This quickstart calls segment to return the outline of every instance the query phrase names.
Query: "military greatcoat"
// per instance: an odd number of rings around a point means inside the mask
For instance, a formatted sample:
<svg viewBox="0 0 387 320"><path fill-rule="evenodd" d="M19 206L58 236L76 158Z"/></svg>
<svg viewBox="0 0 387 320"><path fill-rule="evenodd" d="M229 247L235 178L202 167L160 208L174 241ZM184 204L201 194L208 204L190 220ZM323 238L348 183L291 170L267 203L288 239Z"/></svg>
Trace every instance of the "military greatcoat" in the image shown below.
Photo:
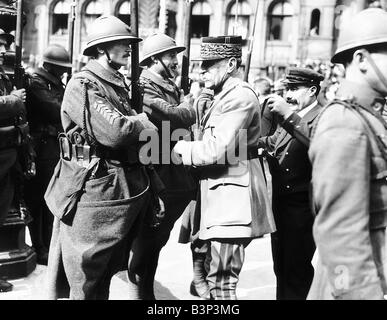
<svg viewBox="0 0 387 320"><path fill-rule="evenodd" d="M261 165L258 158L251 159L240 157L230 165L228 160L224 161L225 155L237 154L236 150L241 148L256 149L260 135L260 115L257 106L259 102L250 86L237 77L227 79L221 92L217 94L211 107L204 116L202 123L202 141L185 142L181 141L182 160L184 164L197 166L206 172L202 177L200 183L201 201L200 212L200 225L199 238L204 240L218 238L254 238L275 231L275 225ZM225 165L210 167L216 163Z"/></svg>

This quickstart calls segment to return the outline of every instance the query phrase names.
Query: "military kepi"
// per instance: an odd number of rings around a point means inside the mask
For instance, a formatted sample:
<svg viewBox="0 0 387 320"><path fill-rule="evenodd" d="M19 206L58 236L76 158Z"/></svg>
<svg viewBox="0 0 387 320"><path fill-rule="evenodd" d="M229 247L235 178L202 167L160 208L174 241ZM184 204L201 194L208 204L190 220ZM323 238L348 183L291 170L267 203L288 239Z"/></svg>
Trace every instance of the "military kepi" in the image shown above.
<svg viewBox="0 0 387 320"><path fill-rule="evenodd" d="M287 72L286 77L283 81L284 84L289 85L299 85L303 84L320 85L320 82L324 80L324 76L321 74L313 70L308 68L294 67L290 67Z"/></svg>
<svg viewBox="0 0 387 320"><path fill-rule="evenodd" d="M201 39L200 56L190 60L196 61L217 60L234 57L241 58L242 54L242 36L219 36L217 37L202 37Z"/></svg>

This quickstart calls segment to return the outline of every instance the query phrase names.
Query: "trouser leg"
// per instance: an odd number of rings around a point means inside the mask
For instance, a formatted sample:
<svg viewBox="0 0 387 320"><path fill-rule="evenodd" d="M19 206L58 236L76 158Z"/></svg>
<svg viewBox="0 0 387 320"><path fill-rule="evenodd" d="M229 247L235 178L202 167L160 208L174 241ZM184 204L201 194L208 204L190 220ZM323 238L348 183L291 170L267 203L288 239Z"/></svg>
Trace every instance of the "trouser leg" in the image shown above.
<svg viewBox="0 0 387 320"><path fill-rule="evenodd" d="M237 300L236 291L237 284L239 280L239 276L245 257L245 248L249 242L245 243L243 240L239 242L233 240L229 241L222 239L222 242L211 240L208 254L211 258L209 271L207 276L207 280L210 288L211 298L217 300Z"/></svg>
<svg viewBox="0 0 387 320"><path fill-rule="evenodd" d="M311 262L314 254L315 248L312 231L313 221L313 216L309 208L308 193L291 194L285 198L279 198L273 201L273 209L276 220L277 230L272 236L272 249L274 269L277 280L277 300L302 300L306 299L314 274L314 270Z"/></svg>
<svg viewBox="0 0 387 320"><path fill-rule="evenodd" d="M165 217L160 226L156 229L151 228L148 224L144 223L143 226L134 241L132 245L131 255L128 269L129 279L137 284L139 291L139 299L150 300L155 299L154 292L154 278L156 273L160 252L167 242L174 225L186 208L190 201L190 197L172 197L168 198L164 201L165 209Z"/></svg>

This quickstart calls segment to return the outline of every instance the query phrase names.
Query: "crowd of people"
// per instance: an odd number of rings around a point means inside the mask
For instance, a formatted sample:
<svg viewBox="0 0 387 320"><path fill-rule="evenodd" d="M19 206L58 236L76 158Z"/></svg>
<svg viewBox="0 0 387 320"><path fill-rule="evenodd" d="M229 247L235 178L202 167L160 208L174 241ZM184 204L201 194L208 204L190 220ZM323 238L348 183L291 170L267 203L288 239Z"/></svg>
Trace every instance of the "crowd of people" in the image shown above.
<svg viewBox="0 0 387 320"><path fill-rule="evenodd" d="M4 186L0 194L0 216L4 218L14 198L15 178L19 171L19 149L29 135L33 138L35 175L25 182L25 200L33 218L30 228L31 240L39 262L47 265L48 299L108 299L111 279L119 270L127 270L130 299L155 300L154 281L160 253L177 221L182 217L179 242L190 243L194 276L189 289L191 294L206 300L235 300L239 277L245 258L245 250L252 240L270 234L274 271L276 278L276 299L281 300L329 299L384 299L387 294L386 226L387 220L387 124L385 120L387 49L387 12L379 8L365 9L352 18L354 28L341 30L337 51L330 62L308 61L299 66L289 66L283 78L273 82L268 77L256 77L250 84L242 80L242 39L238 36L203 37L199 56L191 59L200 63L200 82L187 94L177 83L179 65L178 54L187 49L165 34L154 34L143 40L139 62L142 70L139 81L141 92L140 105L132 105L129 80L118 70L128 65L132 44L142 41L131 33L127 25L114 16L102 16L93 22L83 54L90 61L65 84L60 79L71 65L69 54L62 46L50 45L43 54L43 64L28 76L25 89L14 90L9 77L2 71L0 85L0 182ZM0 30L0 66L13 37ZM12 290L11 284L1 279L0 291ZM27 119L30 131L21 130Z"/></svg>

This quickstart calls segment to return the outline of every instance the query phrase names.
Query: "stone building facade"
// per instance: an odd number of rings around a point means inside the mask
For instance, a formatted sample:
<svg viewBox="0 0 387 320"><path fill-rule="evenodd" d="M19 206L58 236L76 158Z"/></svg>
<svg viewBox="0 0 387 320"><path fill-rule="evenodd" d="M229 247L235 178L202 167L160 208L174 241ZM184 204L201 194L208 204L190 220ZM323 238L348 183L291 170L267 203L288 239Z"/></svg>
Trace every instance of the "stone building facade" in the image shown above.
<svg viewBox="0 0 387 320"><path fill-rule="evenodd" d="M288 65L302 63L309 59L329 59L335 49L340 24L356 12L368 6L370 0L194 0L192 6L192 27L191 56L199 55L201 36L232 34L242 35L245 45L244 60L254 24L255 10L258 12L255 28L255 34L251 65L251 75L259 73L279 73ZM68 37L67 23L72 4L76 4L75 9L76 18L74 32L74 67L78 70L85 58L81 53L86 41L86 35L91 21L103 14L113 14L130 24L130 0L33 0L24 2L27 23L24 29L24 61L34 65L38 64L44 48L51 43L58 43L68 47ZM164 31L176 39L181 45L184 41L185 15L186 0L139 0L139 33L142 38L156 31ZM378 1L380 6L385 7L387 0Z"/></svg>

